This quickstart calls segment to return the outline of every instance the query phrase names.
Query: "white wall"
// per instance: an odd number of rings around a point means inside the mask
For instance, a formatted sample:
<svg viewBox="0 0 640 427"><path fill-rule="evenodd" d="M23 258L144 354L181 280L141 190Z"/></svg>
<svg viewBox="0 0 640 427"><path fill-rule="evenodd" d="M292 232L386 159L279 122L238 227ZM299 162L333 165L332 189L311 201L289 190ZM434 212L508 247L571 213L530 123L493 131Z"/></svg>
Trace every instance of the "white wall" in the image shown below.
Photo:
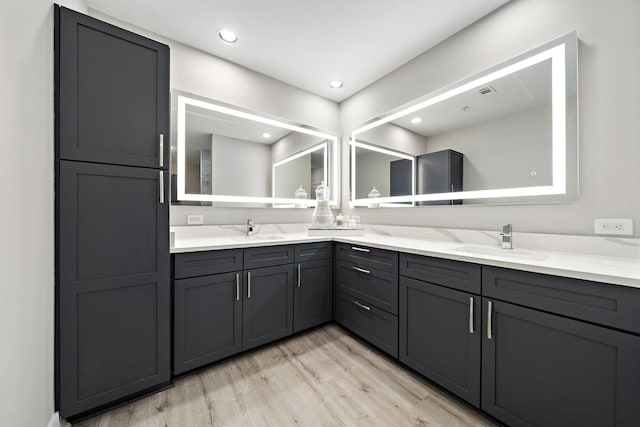
<svg viewBox="0 0 640 427"><path fill-rule="evenodd" d="M588 235L593 233L593 218L632 218L635 223L635 237L640 236L640 199L637 189L640 178L640 113L638 73L640 66L640 27L637 20L640 15L640 2L636 0L618 0L611 2L596 0L513 0L501 8L386 76L341 104L341 124L343 139L343 157L346 153L345 136L358 125L416 97L461 79L576 29L579 40L579 128L580 194L577 202L566 204L503 206L471 206L380 209L373 210L357 209L364 222L497 230L502 223L512 222L516 231L522 231ZM342 195L348 194L347 182L343 180ZM342 171L345 177L349 166L343 162ZM347 210L344 198L342 210Z"/></svg>
<svg viewBox="0 0 640 427"><path fill-rule="evenodd" d="M0 17L0 49L2 56L0 79L3 83L3 100L0 104L0 127L3 139L2 152L3 163L0 169L0 192L3 201L0 210L0 223L2 227L0 242L0 269L2 276L0 287L0 409L1 424L9 426L45 427L54 413L54 350L53 346L54 318L54 178L53 53L53 4L51 0L10 0L3 2ZM82 0L57 2L86 13L86 6Z"/></svg>

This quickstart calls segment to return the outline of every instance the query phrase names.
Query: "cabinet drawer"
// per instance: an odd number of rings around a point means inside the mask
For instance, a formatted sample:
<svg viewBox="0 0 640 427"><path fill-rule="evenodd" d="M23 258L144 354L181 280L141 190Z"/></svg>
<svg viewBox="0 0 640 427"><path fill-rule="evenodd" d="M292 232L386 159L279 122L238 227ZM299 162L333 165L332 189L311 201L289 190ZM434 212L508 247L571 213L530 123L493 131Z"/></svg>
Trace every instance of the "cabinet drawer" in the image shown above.
<svg viewBox="0 0 640 427"><path fill-rule="evenodd" d="M377 270L370 268L365 268L360 265L356 265L351 262L340 260L336 262L337 268L336 276L337 280L337 285L336 290L348 293L366 302L393 314L397 314L398 298L398 278L397 274Z"/></svg>
<svg viewBox="0 0 640 427"><path fill-rule="evenodd" d="M371 267L380 270L398 274L398 256L397 252L373 248L358 245L340 244L336 244L336 258L343 260L348 261L361 266Z"/></svg>
<svg viewBox="0 0 640 427"><path fill-rule="evenodd" d="M243 255L242 249L231 249L227 250L211 251L188 253L174 254L174 277L177 279L236 271L242 269Z"/></svg>
<svg viewBox="0 0 640 427"><path fill-rule="evenodd" d="M467 292L480 294L481 290L481 266L477 264L410 254L401 253L399 259L400 266L399 267L400 275L431 283L440 285Z"/></svg>
<svg viewBox="0 0 640 427"><path fill-rule="evenodd" d="M244 268L245 270L257 268L268 267L287 264L292 264L294 261L294 250L292 245L284 245L282 246L272 246L249 248L244 250Z"/></svg>
<svg viewBox="0 0 640 427"><path fill-rule="evenodd" d="M295 262L301 262L324 259L331 258L333 257L333 244L330 242L320 242L316 243L299 244L294 247L295 253Z"/></svg>
<svg viewBox="0 0 640 427"><path fill-rule="evenodd" d="M398 320L397 316L392 315L373 306L367 305L356 298L344 293L338 293L336 299L336 322L360 336L369 342L396 358L398 357Z"/></svg>
<svg viewBox="0 0 640 427"><path fill-rule="evenodd" d="M483 295L578 319L635 332L640 334L640 311L636 308L640 306L640 289L556 276L486 266L483 267L482 280Z"/></svg>

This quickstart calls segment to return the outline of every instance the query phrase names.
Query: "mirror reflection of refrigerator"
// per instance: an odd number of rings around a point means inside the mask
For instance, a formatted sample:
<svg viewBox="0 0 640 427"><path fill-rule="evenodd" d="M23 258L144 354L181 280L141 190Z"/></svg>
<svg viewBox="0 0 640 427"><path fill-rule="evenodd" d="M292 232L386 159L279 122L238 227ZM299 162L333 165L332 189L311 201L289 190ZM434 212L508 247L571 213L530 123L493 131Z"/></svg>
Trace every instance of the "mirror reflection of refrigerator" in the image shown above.
<svg viewBox="0 0 640 427"><path fill-rule="evenodd" d="M427 194L463 191L463 154L453 150L448 149L422 155L416 157L416 177L417 181L416 190L417 194ZM462 204L462 200L441 200L437 201L424 201L415 203L419 206L432 205L455 205Z"/></svg>

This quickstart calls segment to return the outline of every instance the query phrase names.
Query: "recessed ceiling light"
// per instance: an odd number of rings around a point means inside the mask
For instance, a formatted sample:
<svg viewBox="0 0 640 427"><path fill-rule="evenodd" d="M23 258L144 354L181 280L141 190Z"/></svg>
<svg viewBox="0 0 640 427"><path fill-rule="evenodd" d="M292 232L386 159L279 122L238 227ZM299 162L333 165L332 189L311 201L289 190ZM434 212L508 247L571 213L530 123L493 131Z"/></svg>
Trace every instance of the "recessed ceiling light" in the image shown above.
<svg viewBox="0 0 640 427"><path fill-rule="evenodd" d="M228 43L235 43L238 39L238 38L234 31L224 28L220 30L219 30L218 34L220 38L224 41Z"/></svg>
<svg viewBox="0 0 640 427"><path fill-rule="evenodd" d="M420 117L415 117L411 119L411 123L413 124L417 124L422 122L422 118Z"/></svg>
<svg viewBox="0 0 640 427"><path fill-rule="evenodd" d="M335 89L340 88L341 88L344 86L344 82L340 80L334 80L329 83L330 87Z"/></svg>
<svg viewBox="0 0 640 427"><path fill-rule="evenodd" d="M262 134L263 138L270 138L271 136L271 134L267 132L266 132Z"/></svg>

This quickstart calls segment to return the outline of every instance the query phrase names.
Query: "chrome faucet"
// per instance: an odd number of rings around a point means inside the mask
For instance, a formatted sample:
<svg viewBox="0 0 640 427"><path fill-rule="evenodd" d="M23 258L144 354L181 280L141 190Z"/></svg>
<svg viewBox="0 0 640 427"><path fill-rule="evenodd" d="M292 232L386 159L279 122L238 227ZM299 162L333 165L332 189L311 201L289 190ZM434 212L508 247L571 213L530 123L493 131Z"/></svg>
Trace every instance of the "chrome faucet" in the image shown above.
<svg viewBox="0 0 640 427"><path fill-rule="evenodd" d="M505 249L513 249L512 230L512 224L507 224L502 226L502 233L499 234L502 236L502 248Z"/></svg>
<svg viewBox="0 0 640 427"><path fill-rule="evenodd" d="M251 236L255 234L255 229L254 220L252 219L248 219L247 222L246 234L247 236Z"/></svg>

